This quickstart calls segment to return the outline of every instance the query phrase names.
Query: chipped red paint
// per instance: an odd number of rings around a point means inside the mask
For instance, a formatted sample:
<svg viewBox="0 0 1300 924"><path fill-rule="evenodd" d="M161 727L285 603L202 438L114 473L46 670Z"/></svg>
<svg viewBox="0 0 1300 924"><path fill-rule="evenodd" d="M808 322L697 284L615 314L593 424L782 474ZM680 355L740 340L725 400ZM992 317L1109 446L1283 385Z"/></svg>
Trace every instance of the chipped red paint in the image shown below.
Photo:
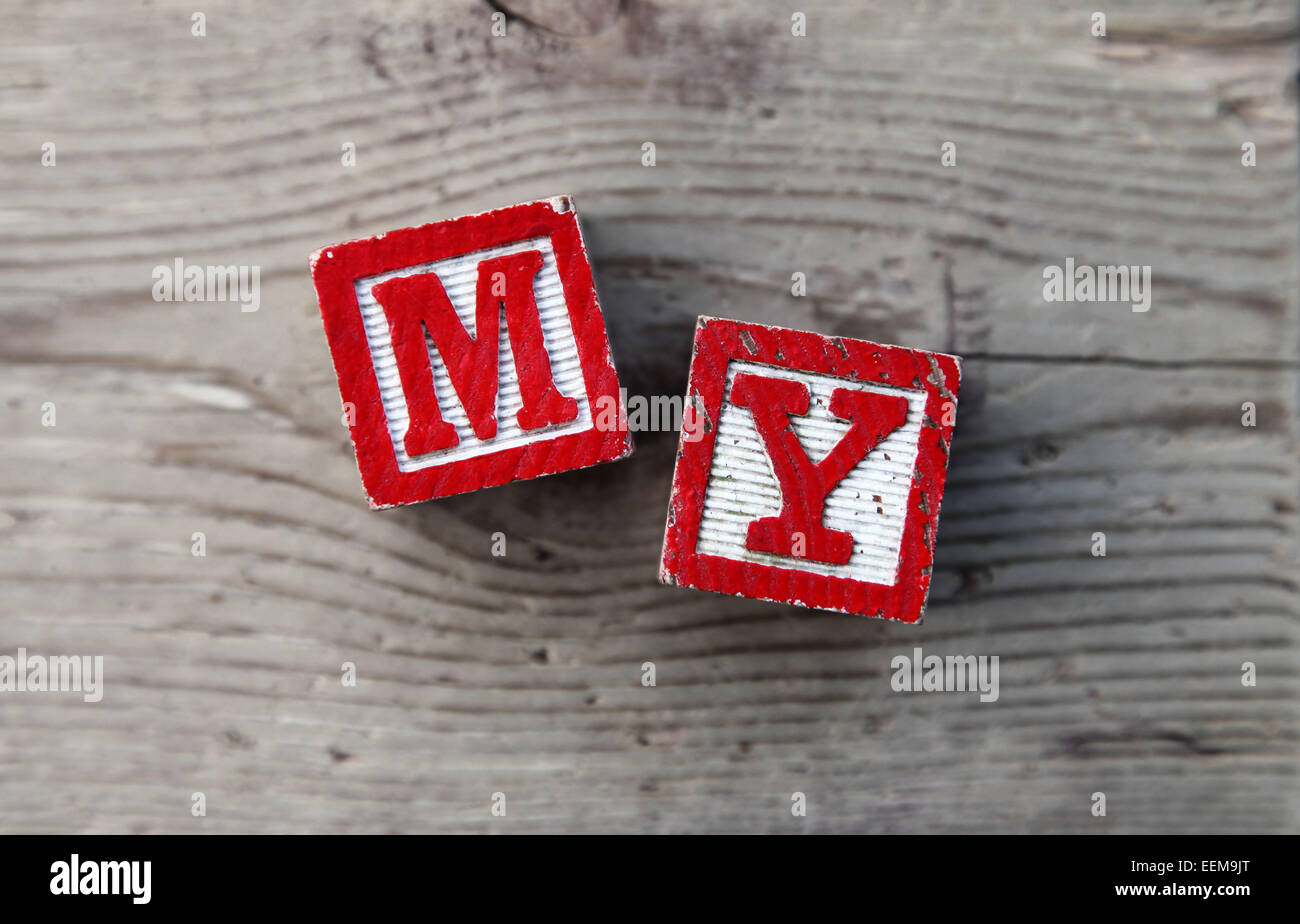
<svg viewBox="0 0 1300 924"><path fill-rule="evenodd" d="M705 421L702 440L680 442L671 495L660 575L662 582L746 597L909 622L921 620L929 590L933 556L960 379L960 359L954 356L704 316L698 320L687 392L688 405L694 399ZM845 378L849 394L854 381L925 391L925 410L907 502L896 582L892 586L801 570L796 557L787 568L698 552L697 542L724 395L728 365L733 359L773 366L771 376L779 381L781 368ZM897 425L897 406L879 402L859 406L857 414L870 408L879 419L865 431L875 442ZM816 483L809 492L820 496L806 500L782 496L782 511L803 505L820 513L827 486ZM747 547L761 549L771 525L755 527L778 517L751 522ZM779 461L773 470L791 466L797 478L807 478L814 467L795 458ZM782 399L777 388L767 395L769 414L775 401L784 400L786 408L798 408L796 388ZM847 420L853 416L848 398L842 398L835 414ZM793 456L794 448L765 436L769 457L774 445ZM757 398L749 382L747 400ZM845 452L861 458L855 445Z"/></svg>
<svg viewBox="0 0 1300 924"><path fill-rule="evenodd" d="M596 429L597 403L604 396L621 415L620 390L583 240L570 199L559 197L383 234L321 249L311 256L311 268L343 402L355 408L355 421L350 430L363 483L372 507L381 508L427 500L584 467L625 457L632 449L628 431ZM544 236L551 241L589 403L591 428L500 450L488 446L478 455L411 471L401 471L390 434L355 286L355 280ZM410 276L375 286L373 292L385 310L413 423L424 406L421 424L408 447L422 451L455 445L427 403L432 387L410 388L420 375L429 375L428 352L410 348L410 310L423 322L432 318L441 342L462 344L463 350L455 351L455 384L478 437L491 439L496 433L495 409L473 395L471 378L476 370L498 374L494 350L473 351L471 338L454 336L449 316L433 311L450 305L417 305L417 296L433 297L431 288ZM519 423L526 431L573 419L573 402L556 392L532 297L506 301L507 327L523 393L533 398L519 413ZM536 267L525 259L482 261L507 273L507 278L532 280ZM483 384L486 391L495 391L495 381Z"/></svg>

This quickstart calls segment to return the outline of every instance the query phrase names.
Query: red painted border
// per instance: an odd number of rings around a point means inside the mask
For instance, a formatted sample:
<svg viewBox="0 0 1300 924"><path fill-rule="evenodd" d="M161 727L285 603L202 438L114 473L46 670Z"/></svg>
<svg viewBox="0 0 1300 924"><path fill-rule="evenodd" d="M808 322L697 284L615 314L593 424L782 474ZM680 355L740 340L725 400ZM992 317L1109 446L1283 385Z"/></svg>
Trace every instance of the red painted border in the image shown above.
<svg viewBox="0 0 1300 924"><path fill-rule="evenodd" d="M619 403L620 391L587 254L572 201L564 196L387 233L320 249L311 256L311 270L343 401L356 407L356 420L350 431L363 483L372 507L380 508L428 500L579 468L625 457L632 449L629 432L596 430L596 402L604 395ZM401 473L389 433L354 285L356 279L539 236L551 238L586 386L593 429L413 471Z"/></svg>
<svg viewBox="0 0 1300 924"><path fill-rule="evenodd" d="M943 402L956 401L960 382L960 357L717 318L702 317L698 320L686 400L695 399L705 418L705 436L696 442L680 441L669 507L660 578L663 582L729 594L909 622L920 621L930 586L934 547L953 426L943 424ZM862 382L925 390L927 421L921 431L904 527L897 583L890 586L698 553L696 546L729 362L734 358L795 370L832 375Z"/></svg>

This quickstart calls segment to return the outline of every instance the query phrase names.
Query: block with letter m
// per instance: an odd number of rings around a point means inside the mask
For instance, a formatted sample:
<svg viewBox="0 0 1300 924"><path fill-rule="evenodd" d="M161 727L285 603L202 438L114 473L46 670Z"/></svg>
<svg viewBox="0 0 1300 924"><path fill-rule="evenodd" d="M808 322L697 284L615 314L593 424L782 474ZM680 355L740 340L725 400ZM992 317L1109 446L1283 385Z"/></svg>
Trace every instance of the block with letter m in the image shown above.
<svg viewBox="0 0 1300 924"><path fill-rule="evenodd" d="M619 408L620 390L582 236L570 198L556 197L323 248L311 256L312 273L364 487L372 507L388 507L457 494L623 458L632 450L627 429L598 429L596 406Z"/></svg>
<svg viewBox="0 0 1300 924"><path fill-rule="evenodd" d="M910 622L920 621L929 589L939 514L956 411L961 362L955 356L703 316L698 322L686 400L702 418L703 440L681 442L673 482L661 568L663 582L747 597Z"/></svg>

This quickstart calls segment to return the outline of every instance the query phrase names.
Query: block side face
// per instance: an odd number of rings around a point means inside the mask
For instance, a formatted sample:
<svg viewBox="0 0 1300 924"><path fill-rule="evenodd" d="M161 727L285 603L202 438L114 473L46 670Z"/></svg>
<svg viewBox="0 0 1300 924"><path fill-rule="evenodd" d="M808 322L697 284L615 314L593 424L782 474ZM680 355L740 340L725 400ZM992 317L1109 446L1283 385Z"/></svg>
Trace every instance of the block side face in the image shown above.
<svg viewBox="0 0 1300 924"><path fill-rule="evenodd" d="M705 418L715 424L697 444L682 442L677 459L660 575L663 581L717 592L911 622L920 620L929 587L935 535L955 411L959 373L956 358L923 351L713 318L699 319L688 394L702 402ZM806 457L802 478L813 472L813 482L790 481L795 505L812 500L821 517L807 522L852 537L838 544L839 552L771 546L759 524L784 510L787 486L776 476L772 444L761 436L754 411L734 399L738 374L775 379L786 392L807 397L772 429L789 428L795 441L777 449L779 455ZM889 429L856 457L836 445L847 439L854 393L893 408ZM823 485L812 468L834 450L854 464ZM838 413L830 412L837 391L842 393Z"/></svg>

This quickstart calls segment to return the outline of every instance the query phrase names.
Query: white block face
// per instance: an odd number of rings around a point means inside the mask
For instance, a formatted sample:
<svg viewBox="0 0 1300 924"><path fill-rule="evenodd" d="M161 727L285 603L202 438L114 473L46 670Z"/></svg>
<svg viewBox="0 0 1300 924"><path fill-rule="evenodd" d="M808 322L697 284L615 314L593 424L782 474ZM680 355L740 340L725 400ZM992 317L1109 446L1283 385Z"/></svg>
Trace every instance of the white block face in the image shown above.
<svg viewBox="0 0 1300 924"><path fill-rule="evenodd" d="M408 472L590 429L594 426L575 339L550 237L540 237L359 279L354 284L399 471ZM478 265L483 260L533 250L541 252L544 262L534 281L534 293L556 387L562 395L577 399L578 416L569 423L527 431L520 429L516 419L522 400L504 312L499 320L499 380L496 413L498 425L496 436L486 441L477 439L446 369L446 364L430 338L426 337L439 407L445 421L454 425L460 440L458 446L410 458L402 445L409 425L408 409L393 350L385 311L372 294L374 286L389 279L427 273L436 273L468 334L476 337L476 302Z"/></svg>
<svg viewBox="0 0 1300 924"><path fill-rule="evenodd" d="M696 547L698 553L886 585L896 584L906 511L926 401L926 392L867 383L740 360L730 361ZM839 388L903 397L909 402L906 422L877 445L827 496L823 522L828 528L850 532L855 542L849 562L836 565L748 550L744 545L750 521L780 513L782 492L750 410L731 403L732 386L738 372L805 383L811 393L809 414L791 418L793 428L811 463L818 464L848 431L850 423L836 419L828 412L832 393Z"/></svg>

